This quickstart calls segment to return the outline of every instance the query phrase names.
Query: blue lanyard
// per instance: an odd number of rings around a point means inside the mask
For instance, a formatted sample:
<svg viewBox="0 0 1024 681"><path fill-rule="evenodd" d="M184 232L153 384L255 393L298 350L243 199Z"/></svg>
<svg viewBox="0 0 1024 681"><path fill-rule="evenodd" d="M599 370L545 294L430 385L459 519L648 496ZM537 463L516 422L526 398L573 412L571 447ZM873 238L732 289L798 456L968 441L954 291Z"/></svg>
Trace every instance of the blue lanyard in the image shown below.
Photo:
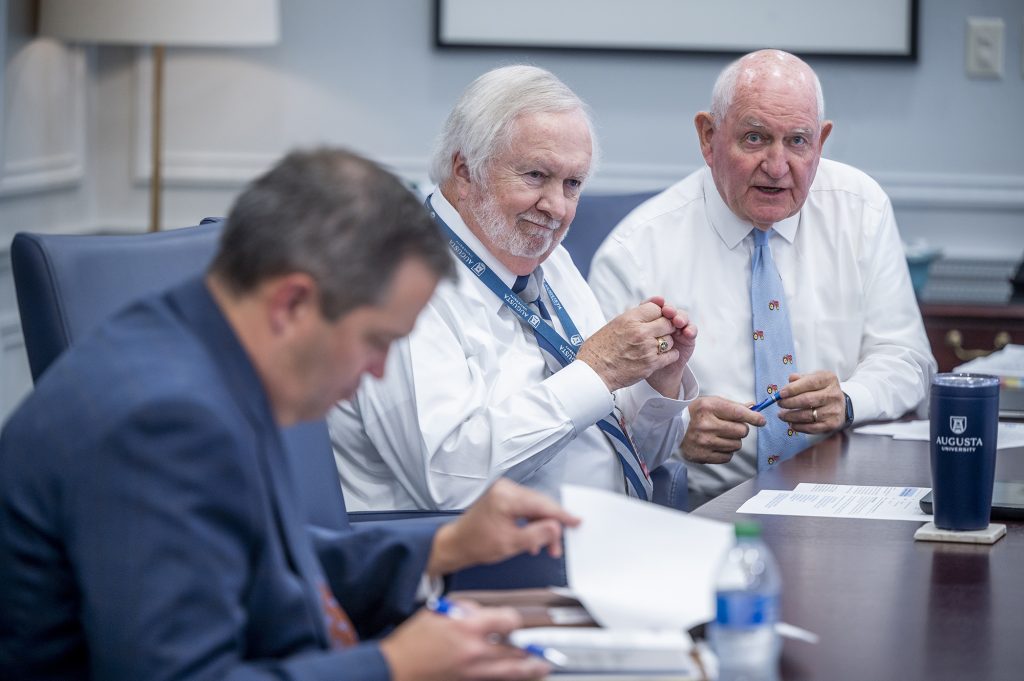
<svg viewBox="0 0 1024 681"><path fill-rule="evenodd" d="M567 342L553 327L532 311L452 229L437 213L431 205L431 195L425 200L425 206L436 223L443 229L449 240L449 246L454 255L524 322L534 329L539 344L547 344L547 350L564 366L575 360L578 347L584 342L582 336L549 284L545 280L544 287L564 329L571 339ZM618 441L631 455L646 478L651 479L645 463L628 435L623 420L614 418L616 411L611 415L601 420L596 424L602 432ZM622 464L624 474L636 491L638 497L644 500L648 498L643 484L622 453L613 443L612 447Z"/></svg>
<svg viewBox="0 0 1024 681"><path fill-rule="evenodd" d="M429 196L425 204L435 222L443 229L449 239L449 246L456 257L462 263L488 287L511 310L541 336L554 351L554 355L564 366L575 360L578 348L583 342L583 338L559 299L546 280L543 284L563 328L570 337L570 341L566 341L557 331L524 303L493 271L451 228L437 213L432 207Z"/></svg>

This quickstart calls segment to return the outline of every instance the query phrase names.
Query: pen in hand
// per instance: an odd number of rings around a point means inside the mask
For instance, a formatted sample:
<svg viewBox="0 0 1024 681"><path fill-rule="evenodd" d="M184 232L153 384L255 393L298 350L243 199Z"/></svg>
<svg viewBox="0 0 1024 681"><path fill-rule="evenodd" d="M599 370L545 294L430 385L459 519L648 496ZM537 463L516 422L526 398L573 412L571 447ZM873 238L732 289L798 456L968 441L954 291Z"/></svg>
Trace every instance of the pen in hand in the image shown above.
<svg viewBox="0 0 1024 681"><path fill-rule="evenodd" d="M564 667L570 661L566 655L557 650L535 644L529 644L520 647L524 652L541 658L553 665L559 667ZM427 609L438 614L456 619L463 617L463 612L457 605L442 597L431 597L426 604ZM505 640L500 640L503 644L514 645Z"/></svg>
<svg viewBox="0 0 1024 681"><path fill-rule="evenodd" d="M751 407L752 410L756 412L760 412L775 403L781 400L781 396L780 391L776 390L761 402Z"/></svg>

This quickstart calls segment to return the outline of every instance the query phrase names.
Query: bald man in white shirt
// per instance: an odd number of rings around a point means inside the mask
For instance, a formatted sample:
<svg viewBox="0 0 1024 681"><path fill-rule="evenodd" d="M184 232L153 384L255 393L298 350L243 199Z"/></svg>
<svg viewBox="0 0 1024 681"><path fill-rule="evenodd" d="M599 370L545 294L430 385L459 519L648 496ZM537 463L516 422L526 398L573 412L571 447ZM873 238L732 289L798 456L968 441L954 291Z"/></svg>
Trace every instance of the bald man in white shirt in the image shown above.
<svg viewBox="0 0 1024 681"><path fill-rule="evenodd" d="M824 119L824 100L816 73L799 58L778 50L763 50L744 56L723 70L714 87L711 111L697 113L695 124L706 166L638 207L618 225L595 255L589 281L607 316L617 313L656 290L680 305L701 330L702 340L689 363L701 386L701 396L689 404L680 452L689 467L690 501L692 507L767 469L830 433L859 421L897 418L922 404L935 365L916 304L891 204L883 190L867 175L847 165L820 158L834 124ZM754 260L758 244L764 244L782 285L778 296L764 305L766 311L786 310L792 350L779 351L780 381L755 380L755 357L765 339L761 325ZM771 419L790 449L759 453L758 438L765 438ZM749 406L771 396L782 400L758 414Z"/></svg>

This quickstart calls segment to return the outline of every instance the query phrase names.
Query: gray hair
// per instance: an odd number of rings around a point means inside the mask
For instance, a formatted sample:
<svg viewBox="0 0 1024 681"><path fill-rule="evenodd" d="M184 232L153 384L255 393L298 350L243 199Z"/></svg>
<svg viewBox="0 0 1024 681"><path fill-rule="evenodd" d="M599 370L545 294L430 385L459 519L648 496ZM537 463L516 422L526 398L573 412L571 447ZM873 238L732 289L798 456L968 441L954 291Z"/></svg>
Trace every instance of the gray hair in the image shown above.
<svg viewBox="0 0 1024 681"><path fill-rule="evenodd" d="M378 302L385 294L398 265L407 257L419 258L438 278L454 276L454 265L446 243L424 206L398 179L369 160L344 150L327 148L311 151L292 152L242 192L231 210L210 272L236 296L254 291L265 280L300 271L312 276L319 289L321 314L331 321L357 307Z"/></svg>
<svg viewBox="0 0 1024 681"><path fill-rule="evenodd" d="M732 103L741 74L746 74L752 78L758 76L769 59L789 67L800 65L810 74L815 93L819 123L825 120L825 106L823 93L820 81L813 69L802 60L790 53L774 49L767 49L750 53L732 62L721 71L713 87L710 112L716 125L723 120ZM749 62L755 62L752 66Z"/></svg>
<svg viewBox="0 0 1024 681"><path fill-rule="evenodd" d="M430 166L430 179L439 185L451 178L453 157L460 152L467 163L473 181L484 181L486 165L509 144L514 122L521 116L538 113L555 113L578 111L584 116L589 129L592 146L591 170L596 169L598 158L597 138L588 107L573 91L549 71L529 65L512 65L494 69L480 76L469 85L451 111L436 142Z"/></svg>

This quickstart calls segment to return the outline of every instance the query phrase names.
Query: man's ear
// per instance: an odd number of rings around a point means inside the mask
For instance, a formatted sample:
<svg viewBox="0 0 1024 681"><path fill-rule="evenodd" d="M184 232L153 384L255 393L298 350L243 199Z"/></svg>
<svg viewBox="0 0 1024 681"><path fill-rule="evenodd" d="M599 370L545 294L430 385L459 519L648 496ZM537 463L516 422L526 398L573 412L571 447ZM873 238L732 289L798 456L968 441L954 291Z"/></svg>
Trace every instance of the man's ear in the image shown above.
<svg viewBox="0 0 1024 681"><path fill-rule="evenodd" d="M318 286L311 276L302 272L295 272L277 278L270 282L267 289L266 302L271 329L276 334L289 334L319 316L320 303Z"/></svg>
<svg viewBox="0 0 1024 681"><path fill-rule="evenodd" d="M709 166L712 166L712 141L715 131L714 120L712 116L709 112L700 112L695 116L694 123L697 133L702 155Z"/></svg>
<svg viewBox="0 0 1024 681"><path fill-rule="evenodd" d="M471 189L472 181L470 171L467 162L461 152L456 152L452 160L452 169L451 180L453 184L457 195L460 200L464 200L468 195Z"/></svg>
<svg viewBox="0 0 1024 681"><path fill-rule="evenodd" d="M820 133L818 147L819 145L818 153L821 154L826 140L829 136L833 128L833 122L828 120L823 122Z"/></svg>

